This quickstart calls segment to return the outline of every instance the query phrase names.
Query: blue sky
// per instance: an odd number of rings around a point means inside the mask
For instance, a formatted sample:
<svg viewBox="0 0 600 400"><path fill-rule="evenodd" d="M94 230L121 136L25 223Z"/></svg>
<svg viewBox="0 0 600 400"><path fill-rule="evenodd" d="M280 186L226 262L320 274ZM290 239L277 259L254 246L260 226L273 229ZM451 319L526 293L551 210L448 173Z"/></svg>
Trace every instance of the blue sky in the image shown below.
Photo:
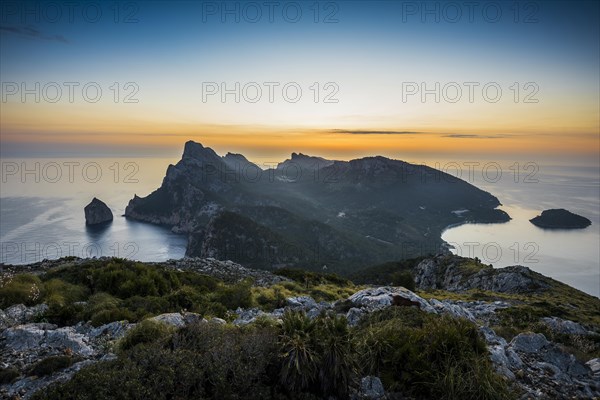
<svg viewBox="0 0 600 400"><path fill-rule="evenodd" d="M24 132L38 141L52 141L60 126L45 114L61 115L86 132L99 120L96 131L127 134L156 126L157 134L168 135L170 125L180 133L207 126L266 126L272 129L384 129L464 132L527 133L550 130L557 135L597 135L600 57L599 2L512 2L476 2L470 19L468 2L407 2L399 1L277 2L272 23L264 2L139 1L118 3L118 23L114 23L114 2L97 2L103 14L94 23L95 9L86 2L79 2L70 21L67 6L60 6L61 18L56 22L47 20L57 2L3 2L0 17L0 71L2 82L98 82L105 90L114 82L136 82L139 86L139 104L131 107L103 102L93 109L84 104L39 105L3 103L2 142L17 143ZM506 90L514 82L537 82L541 104L528 106L507 104L406 104L399 101L401 84L405 82L497 82ZM338 104L246 104L201 102L202 82L265 82L298 82L306 90L314 82L336 82L340 87ZM232 14L222 15L223 7L239 10L239 23ZM254 17L257 4L263 15L256 24L244 19ZM422 11L438 8L439 19ZM297 8L303 12L298 22L291 23ZM457 9L463 14L458 22L452 22ZM39 115L25 122L18 115ZM319 10L318 23L314 22L315 3ZM328 14L335 23L323 23ZM502 16L494 18L499 7ZM128 15L133 23L123 22Z"/></svg>

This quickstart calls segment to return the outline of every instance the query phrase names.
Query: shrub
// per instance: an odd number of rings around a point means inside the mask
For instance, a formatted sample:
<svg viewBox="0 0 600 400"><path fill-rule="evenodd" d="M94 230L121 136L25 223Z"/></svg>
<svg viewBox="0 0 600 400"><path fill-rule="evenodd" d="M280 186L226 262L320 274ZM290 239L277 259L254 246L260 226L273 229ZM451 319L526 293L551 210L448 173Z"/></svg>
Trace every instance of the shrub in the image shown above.
<svg viewBox="0 0 600 400"><path fill-rule="evenodd" d="M163 297L151 296L144 297L140 296L133 296L123 301L122 306L130 310L135 316L137 321L145 317L167 312L170 311L168 299Z"/></svg>
<svg viewBox="0 0 600 400"><path fill-rule="evenodd" d="M184 350L193 352L196 358L203 360L202 369L207 383L214 398L245 398L251 394L256 398L262 394L265 398L276 383L277 370L277 334L273 328L266 326L259 327L251 326L242 328L233 326L225 326L202 323L196 323L181 329L173 336L172 343L176 351Z"/></svg>
<svg viewBox="0 0 600 400"><path fill-rule="evenodd" d="M319 340L319 351L321 355L321 364L319 368L319 377L321 389L324 396L332 395L341 398L348 398L348 388L355 383L357 369L354 354L353 344L351 340L346 318L335 315L332 317L327 316L317 319L317 336Z"/></svg>
<svg viewBox="0 0 600 400"><path fill-rule="evenodd" d="M277 359L277 332L272 329L249 327L244 328L204 324L193 324L179 330L170 340L141 343L120 352L117 360L109 362L100 362L82 369L68 382L50 386L44 393L38 392L33 398L38 400L89 399L107 400L126 399L162 400L171 399L283 399L276 393Z"/></svg>
<svg viewBox="0 0 600 400"><path fill-rule="evenodd" d="M81 320L84 313L84 306L77 304L71 304L63 306L56 303L51 303L48 309L39 320L56 324L62 326L71 325L75 324Z"/></svg>
<svg viewBox="0 0 600 400"><path fill-rule="evenodd" d="M87 304L87 311L93 314L97 312L102 310L115 308L119 306L121 302L119 299L107 293L103 292L99 292L89 297Z"/></svg>
<svg viewBox="0 0 600 400"><path fill-rule="evenodd" d="M53 374L54 372L70 367L73 363L72 357L64 355L66 356L52 356L44 359L35 364L29 371L29 375L32 375L40 377Z"/></svg>
<svg viewBox="0 0 600 400"><path fill-rule="evenodd" d="M88 295L88 289L84 286L71 284L67 282L57 279L51 279L43 283L43 289L45 302L50 306L54 305L63 306L86 299Z"/></svg>
<svg viewBox="0 0 600 400"><path fill-rule="evenodd" d="M230 310L234 310L239 307L246 308L252 307L252 293L251 289L252 283L248 280L232 285L222 287L215 295L217 301Z"/></svg>
<svg viewBox="0 0 600 400"><path fill-rule="evenodd" d="M135 317L132 312L127 309L123 308L114 308L100 311L94 314L91 319L91 324L96 327L116 321L120 321L124 320L131 321L135 321Z"/></svg>
<svg viewBox="0 0 600 400"><path fill-rule="evenodd" d="M280 338L280 357L282 360L282 366L280 380L283 386L291 392L301 392L310 387L315 386L319 369L320 358L316 340L315 330L316 328L315 322L311 320L304 313L294 312L286 312L283 319L282 334Z"/></svg>
<svg viewBox="0 0 600 400"><path fill-rule="evenodd" d="M403 317L398 318L388 314L387 320L381 313L379 322L374 316L370 324L361 324L357 333L356 344L361 363L363 374L376 374L381 377L386 388L419 398L454 399L507 399L511 396L504 381L493 372L485 345L474 324L467 321L444 316L423 315L421 324L406 325Z"/></svg>
<svg viewBox="0 0 600 400"><path fill-rule="evenodd" d="M499 310L498 313L501 325L518 328L522 330L539 321L543 317L552 316L549 312L540 308L526 305L511 307Z"/></svg>
<svg viewBox="0 0 600 400"><path fill-rule="evenodd" d="M8 384L12 382L17 378L21 375L20 374L19 371L15 368L10 367L8 368L0 368L0 385Z"/></svg>
<svg viewBox="0 0 600 400"><path fill-rule="evenodd" d="M312 286L320 284L333 284L337 286L347 286L351 284L349 280L342 278L335 274L315 272L292 268L282 268L275 271L275 274L286 277L295 281L304 286L308 285Z"/></svg>
<svg viewBox="0 0 600 400"><path fill-rule="evenodd" d="M177 277L177 274L173 271L162 270L156 267L146 265L139 263L123 262L117 262L113 260L106 265L100 268L93 269L91 276L91 284L95 290L103 291L122 298L126 298L134 296L161 296L180 286L180 282Z"/></svg>
<svg viewBox="0 0 600 400"><path fill-rule="evenodd" d="M310 293L311 297L312 297L317 301L327 301L331 302L336 300L339 298L338 297L337 293L332 293L331 291L319 289L313 289Z"/></svg>
<svg viewBox="0 0 600 400"><path fill-rule="evenodd" d="M201 274L191 271L184 271L178 273L178 278L182 285L186 285L192 287L201 293L205 293L214 291L218 288L219 284L219 280L213 277Z"/></svg>
<svg viewBox="0 0 600 400"><path fill-rule="evenodd" d="M406 270L402 271L398 271L394 273L390 276L393 286L401 286L411 291L415 291L415 282L413 272Z"/></svg>
<svg viewBox="0 0 600 400"><path fill-rule="evenodd" d="M166 299L171 309L175 309L182 310L180 309L190 310L194 309L198 305L204 301L204 297L199 293L193 287L189 286L184 286L167 296Z"/></svg>
<svg viewBox="0 0 600 400"><path fill-rule="evenodd" d="M197 307L197 312L205 316L210 316L222 318L226 318L228 314L228 309L222 304L218 302L206 302Z"/></svg>
<svg viewBox="0 0 600 400"><path fill-rule="evenodd" d="M38 276L31 274L18 274L10 278L3 278L7 281L0 288L0 308L5 308L17 304L24 304L30 306L38 303L42 300L40 292L40 288L42 287L41 281Z"/></svg>
<svg viewBox="0 0 600 400"><path fill-rule="evenodd" d="M309 391L324 397L335 396L339 398L347 398L349 387L355 383L357 370L354 355L354 350L349 329L345 317L322 315L312 321L304 313L296 312L287 312L283 319L282 333L279 340L280 350L280 358L282 363L280 381L284 388L292 393Z"/></svg>
<svg viewBox="0 0 600 400"><path fill-rule="evenodd" d="M128 350L139 344L145 344L159 341L168 337L171 335L173 329L169 326L163 323L151 320L144 320L133 328L123 337L119 343L120 350Z"/></svg>

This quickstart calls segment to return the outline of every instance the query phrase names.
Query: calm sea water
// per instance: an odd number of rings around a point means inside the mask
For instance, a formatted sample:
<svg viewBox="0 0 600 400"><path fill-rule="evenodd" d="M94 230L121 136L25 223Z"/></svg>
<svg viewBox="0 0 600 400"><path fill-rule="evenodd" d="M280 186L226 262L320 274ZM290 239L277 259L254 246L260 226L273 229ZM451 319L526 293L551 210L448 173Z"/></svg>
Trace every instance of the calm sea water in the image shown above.
<svg viewBox="0 0 600 400"><path fill-rule="evenodd" d="M168 163L175 163L177 159L102 159L54 159L2 160L2 187L0 201L0 262L20 264L72 255L81 257L102 256L116 256L146 261L161 261L184 256L187 243L187 236L174 234L167 228L128 220L122 216L128 202L134 195L145 196L161 185ZM114 222L100 227L86 227L83 209L94 196L102 200L113 210Z"/></svg>
<svg viewBox="0 0 600 400"><path fill-rule="evenodd" d="M597 167L540 166L536 171L532 168L517 176L508 166L503 169L503 177L497 181L494 172L488 175L493 179L483 179L483 174L473 173L475 185L496 195L503 204L502 208L513 218L510 222L501 224L467 224L445 230L442 238L454 246L453 253L471 257L478 257L484 262L499 267L514 265L523 265L600 298L600 175ZM583 230L547 230L539 228L528 221L532 218L549 208L564 208L592 220L592 225Z"/></svg>
<svg viewBox="0 0 600 400"><path fill-rule="evenodd" d="M129 200L136 194L143 197L159 187L169 163L175 163L178 159L136 158L69 159L1 159L2 169L0 200L0 262L20 264L72 255L83 257L96 256L117 256L147 261L158 261L184 257L187 237L172 233L169 229L127 220L122 215ZM459 163L460 171L451 163L441 163L442 168L497 196L513 220L504 224L468 224L446 230L442 238L455 246L454 253L478 258L497 267L520 264L564 282L593 295L600 297L600 175L597 167L540 166L502 165L499 177L497 165L484 172L478 167L469 172L469 164ZM568 231L549 231L535 227L528 220L547 208L566 208L592 220L592 225L584 230ZM86 228L83 208L94 196L105 201L112 210L115 218L112 224L98 228Z"/></svg>

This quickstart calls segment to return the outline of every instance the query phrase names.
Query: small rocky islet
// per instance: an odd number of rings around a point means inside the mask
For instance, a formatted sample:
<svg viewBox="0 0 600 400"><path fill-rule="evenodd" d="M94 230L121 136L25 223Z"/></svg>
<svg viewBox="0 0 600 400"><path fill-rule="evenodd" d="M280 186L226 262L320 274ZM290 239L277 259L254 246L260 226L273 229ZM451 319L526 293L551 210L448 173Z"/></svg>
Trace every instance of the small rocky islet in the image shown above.
<svg viewBox="0 0 600 400"><path fill-rule="evenodd" d="M86 224L88 226L98 225L107 223L113 221L113 214L109 207L102 201L95 197L94 197L90 203L84 207L84 211Z"/></svg>
<svg viewBox="0 0 600 400"><path fill-rule="evenodd" d="M541 214L529 220L531 223L541 228L548 229L584 229L591 225L591 221L584 217L573 213L565 209L549 209L543 211Z"/></svg>

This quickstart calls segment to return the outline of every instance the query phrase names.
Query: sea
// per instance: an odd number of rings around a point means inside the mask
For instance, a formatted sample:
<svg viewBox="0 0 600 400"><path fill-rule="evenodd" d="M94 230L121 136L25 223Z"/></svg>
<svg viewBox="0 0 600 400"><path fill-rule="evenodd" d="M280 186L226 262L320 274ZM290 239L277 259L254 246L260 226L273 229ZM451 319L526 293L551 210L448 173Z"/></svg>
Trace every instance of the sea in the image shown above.
<svg viewBox="0 0 600 400"><path fill-rule="evenodd" d="M187 236L171 232L169 228L129 220L123 217L128 201L135 195L144 197L160 186L168 165L177 162L177 158L109 158L19 159L1 158L0 208L0 263L23 264L67 256L90 257L113 256L145 261L162 261L181 258L185 255ZM502 204L501 208L511 216L511 222L496 224L465 224L447 228L441 237L452 246L452 253L477 258L496 267L523 265L600 298L600 172L597 166L579 166L527 163L475 162L471 161L433 162L424 163L459 177L496 196ZM532 225L528 220L550 208L565 208L591 220L593 225L581 230L545 230ZM86 227L83 209L94 197L103 201L114 211L113 223L97 227Z"/></svg>

